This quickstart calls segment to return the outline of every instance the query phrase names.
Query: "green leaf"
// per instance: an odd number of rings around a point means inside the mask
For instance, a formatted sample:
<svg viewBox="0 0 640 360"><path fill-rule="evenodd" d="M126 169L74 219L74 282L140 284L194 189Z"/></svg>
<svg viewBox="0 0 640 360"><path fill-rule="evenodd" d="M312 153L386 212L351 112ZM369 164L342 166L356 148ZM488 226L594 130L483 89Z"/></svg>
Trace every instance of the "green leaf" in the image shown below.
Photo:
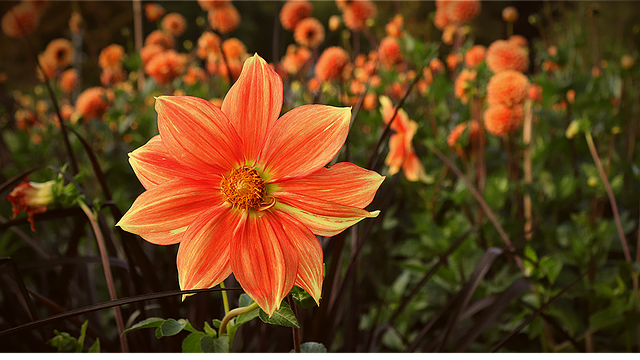
<svg viewBox="0 0 640 360"><path fill-rule="evenodd" d="M81 327L80 336L78 339L78 341L76 349L76 353L82 353L83 350L86 333L87 328L88 324L88 320L86 320L82 325Z"/></svg>
<svg viewBox="0 0 640 360"><path fill-rule="evenodd" d="M270 324L299 328L299 324L293 312L293 311L287 303L283 301L281 304L279 311L278 309L270 318L261 308L259 314L260 319L264 322Z"/></svg>
<svg viewBox="0 0 640 360"><path fill-rule="evenodd" d="M212 336L217 336L217 333L215 329L213 329L205 320L204 326L204 330L207 335Z"/></svg>
<svg viewBox="0 0 640 360"><path fill-rule="evenodd" d="M213 327L217 329L219 329L221 324L221 321L217 319L213 319L212 322Z"/></svg>
<svg viewBox="0 0 640 360"><path fill-rule="evenodd" d="M89 349L88 352L89 353L100 353L100 343L99 338L98 338Z"/></svg>
<svg viewBox="0 0 640 360"><path fill-rule="evenodd" d="M598 330L602 329L620 322L624 320L623 312L624 308L616 306L612 306L605 309L597 312L591 315L589 319L590 331L594 332Z"/></svg>
<svg viewBox="0 0 640 360"><path fill-rule="evenodd" d="M58 352L63 352L68 353L75 352L77 347L77 340L68 333L66 332L61 332L54 330L55 337L47 341L46 344L56 347Z"/></svg>
<svg viewBox="0 0 640 360"><path fill-rule="evenodd" d="M184 330L194 333L199 331L194 328L193 327L189 322L189 321L185 319L186 325L185 323Z"/></svg>
<svg viewBox="0 0 640 360"><path fill-rule="evenodd" d="M252 320L259 316L260 309L256 308L247 313L241 314L236 318L236 322L235 327L239 326Z"/></svg>
<svg viewBox="0 0 640 360"><path fill-rule="evenodd" d="M201 339L207 335L201 332L193 332L184 339L182 343L182 353L201 353L203 352L200 345L201 343Z"/></svg>
<svg viewBox="0 0 640 360"><path fill-rule="evenodd" d="M315 307L317 305L315 301L311 295L303 289L296 286L294 286L290 292L295 303L302 308L307 309Z"/></svg>
<svg viewBox="0 0 640 360"><path fill-rule="evenodd" d="M215 339L213 337L207 336L203 337L200 341L200 345L202 352L207 353L229 353L229 339L227 335L223 333L219 338Z"/></svg>
<svg viewBox="0 0 640 360"><path fill-rule="evenodd" d="M172 336L178 334L186 325L187 321L184 319L175 320L173 319L168 319L160 325L156 331L156 338L160 338L164 336ZM160 336L157 335L160 334Z"/></svg>
<svg viewBox="0 0 640 360"><path fill-rule="evenodd" d="M161 325L165 322L165 319L154 317L152 317L139 322L135 324L131 327L127 329L123 332L123 335L131 331L140 329L145 328L150 328L157 327Z"/></svg>
<svg viewBox="0 0 640 360"><path fill-rule="evenodd" d="M301 354L302 353L327 353L327 349L326 348L323 344L315 342L305 342L300 345ZM295 352L295 350L290 350L291 353Z"/></svg>
<svg viewBox="0 0 640 360"><path fill-rule="evenodd" d="M244 293L239 296L239 307L246 307L250 305L254 302L247 294Z"/></svg>

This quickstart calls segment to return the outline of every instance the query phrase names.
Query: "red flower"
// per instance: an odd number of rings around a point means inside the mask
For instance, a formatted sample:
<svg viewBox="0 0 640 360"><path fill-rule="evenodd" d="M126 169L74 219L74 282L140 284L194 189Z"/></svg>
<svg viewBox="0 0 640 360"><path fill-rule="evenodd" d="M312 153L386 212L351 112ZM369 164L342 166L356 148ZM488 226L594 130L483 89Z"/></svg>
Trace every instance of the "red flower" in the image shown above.
<svg viewBox="0 0 640 360"><path fill-rule="evenodd" d="M55 181L49 181L44 183L40 183L24 181L15 188L12 191L6 198L12 203L13 209L13 218L15 218L20 211L25 211L28 215L28 220L31 225L31 230L35 232L34 223L34 219L33 218L35 214L44 213L47 209L47 205L53 203L54 199L53 188Z"/></svg>
<svg viewBox="0 0 640 360"><path fill-rule="evenodd" d="M177 258L180 287L184 289L214 287L233 272L243 289L271 316L294 285L301 286L319 302L322 285L322 249L314 235L333 236L365 218L377 216L378 212L369 212L361 209L371 202L384 177L350 163L339 163L329 168L324 167L338 152L347 136L351 113L350 109L318 105L305 105L292 110L280 117L283 98L282 80L262 58L256 55L245 62L241 75L227 94L220 109L206 100L185 96L176 97L162 96L156 100L159 134L142 147L130 154L130 161L136 174L146 189L118 223L123 229L138 234L151 243L165 245L180 243Z"/></svg>

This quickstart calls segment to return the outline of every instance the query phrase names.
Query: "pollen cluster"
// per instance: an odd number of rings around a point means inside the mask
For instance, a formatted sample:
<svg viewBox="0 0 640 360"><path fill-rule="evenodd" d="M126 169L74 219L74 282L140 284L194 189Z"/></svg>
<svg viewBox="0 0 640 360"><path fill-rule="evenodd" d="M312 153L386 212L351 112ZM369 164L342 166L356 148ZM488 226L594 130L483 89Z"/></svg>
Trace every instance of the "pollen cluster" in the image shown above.
<svg viewBox="0 0 640 360"><path fill-rule="evenodd" d="M260 209L266 199L266 186L265 182L261 177L255 168L243 166L232 171L227 176L223 176L221 183L221 188L223 193L227 200L236 208L244 210L255 209Z"/></svg>

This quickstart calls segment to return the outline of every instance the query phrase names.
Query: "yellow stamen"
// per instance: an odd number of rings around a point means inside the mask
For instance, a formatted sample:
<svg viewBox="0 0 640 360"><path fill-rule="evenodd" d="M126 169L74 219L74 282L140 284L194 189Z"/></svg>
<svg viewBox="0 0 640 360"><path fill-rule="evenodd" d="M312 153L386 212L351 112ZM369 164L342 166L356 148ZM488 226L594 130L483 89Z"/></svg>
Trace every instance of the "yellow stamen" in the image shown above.
<svg viewBox="0 0 640 360"><path fill-rule="evenodd" d="M223 176L221 183L222 191L226 199L236 208L244 210L254 209L258 211L263 211L271 207L275 204L275 198L266 195L266 183L255 168L243 166L231 171L227 176Z"/></svg>

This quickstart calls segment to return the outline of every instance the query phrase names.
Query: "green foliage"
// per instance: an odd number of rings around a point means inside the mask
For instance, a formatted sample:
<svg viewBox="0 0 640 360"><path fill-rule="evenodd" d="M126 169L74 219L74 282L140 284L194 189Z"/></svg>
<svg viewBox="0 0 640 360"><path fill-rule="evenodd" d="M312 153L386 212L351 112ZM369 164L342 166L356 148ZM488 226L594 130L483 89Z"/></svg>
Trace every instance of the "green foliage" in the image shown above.
<svg viewBox="0 0 640 360"><path fill-rule="evenodd" d="M54 330L54 337L45 343L56 348L58 352L69 353L81 353L85 351L85 341L88 324L88 320L82 324L80 331L80 335L77 339L66 332L59 332L58 330ZM88 353L100 353L100 342L97 337L94 342L87 350Z"/></svg>

